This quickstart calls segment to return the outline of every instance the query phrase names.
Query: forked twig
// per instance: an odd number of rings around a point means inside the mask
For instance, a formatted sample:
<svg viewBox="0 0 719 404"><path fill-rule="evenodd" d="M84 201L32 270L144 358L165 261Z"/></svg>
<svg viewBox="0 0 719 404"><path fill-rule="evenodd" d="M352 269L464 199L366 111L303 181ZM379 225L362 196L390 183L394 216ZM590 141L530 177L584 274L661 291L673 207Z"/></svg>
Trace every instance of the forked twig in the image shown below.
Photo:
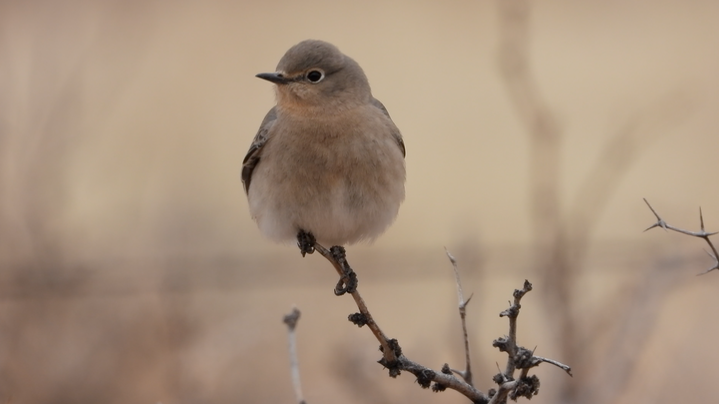
<svg viewBox="0 0 719 404"><path fill-rule="evenodd" d="M464 299L457 262L454 256L445 248L445 251L453 267L455 277L458 301L458 306L463 333L465 356L465 370L463 371L452 369L451 370L462 377L469 385L473 385L472 377L471 364L468 333L466 325L466 308L473 295L472 295L466 300Z"/></svg>

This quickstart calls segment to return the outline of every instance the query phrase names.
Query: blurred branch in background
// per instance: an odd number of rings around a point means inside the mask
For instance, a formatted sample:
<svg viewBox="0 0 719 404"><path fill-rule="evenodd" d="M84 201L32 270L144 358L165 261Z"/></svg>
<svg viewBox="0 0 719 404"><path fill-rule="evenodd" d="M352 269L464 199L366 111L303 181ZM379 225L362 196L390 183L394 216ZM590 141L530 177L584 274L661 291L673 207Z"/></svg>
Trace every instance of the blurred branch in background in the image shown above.
<svg viewBox="0 0 719 404"><path fill-rule="evenodd" d="M4 67L0 79L0 188L0 240L0 265L34 267L40 270L66 262L67 257L63 256L65 238L62 215L73 195L68 194L69 172L83 145L97 140L103 126L141 66L152 28L149 7L106 1L89 5L78 4L73 8L63 3L3 3L0 7L0 23L8 29L13 28L13 35L3 35L0 44L0 64ZM123 32L129 18L135 30L131 33ZM104 65L113 67L109 69L90 68ZM97 76L98 70L109 76ZM144 20L136 17L145 14Z"/></svg>
<svg viewBox="0 0 719 404"><path fill-rule="evenodd" d="M649 275L643 272L636 275L651 278L646 282L637 282L621 304L615 305L616 296L608 296L588 311L576 309L587 306L583 285L587 274L584 268L586 255L592 233L610 199L629 167L651 143L685 118L690 111L690 104L681 95L672 94L645 113L636 115L608 141L591 171L581 184L572 203L564 213L560 196L562 187L561 166L562 126L555 113L542 96L530 63L530 20L532 3L527 0L505 0L497 2L500 15L500 41L498 53L500 72L520 120L525 124L530 143L530 201L535 248L534 269L542 280L547 313L552 322L551 328L564 359L574 365L578 377L570 382L563 381L562 402L606 403L616 401L627 386L657 315L662 297L679 284L676 271L654 271ZM612 328L618 332L604 354L598 353L597 334Z"/></svg>
<svg viewBox="0 0 719 404"><path fill-rule="evenodd" d="M116 1L95 2L0 2L0 195L0 288L2 301L0 355L0 402L132 402L143 387L129 388L116 381L129 374L149 378L166 364L161 376L177 395L183 392L176 364L164 362L177 356L165 355L189 339L186 310L176 310L172 300L157 305L145 298L135 299L140 308L129 319L111 298L89 306L82 296L95 286L90 275L100 268L85 268L81 258L68 253L68 247L76 242L66 221L70 205L77 203L72 184L77 161L87 158L88 146L100 142L116 107L141 71L153 30L154 15L151 4ZM143 361L153 362L155 366L137 367Z"/></svg>

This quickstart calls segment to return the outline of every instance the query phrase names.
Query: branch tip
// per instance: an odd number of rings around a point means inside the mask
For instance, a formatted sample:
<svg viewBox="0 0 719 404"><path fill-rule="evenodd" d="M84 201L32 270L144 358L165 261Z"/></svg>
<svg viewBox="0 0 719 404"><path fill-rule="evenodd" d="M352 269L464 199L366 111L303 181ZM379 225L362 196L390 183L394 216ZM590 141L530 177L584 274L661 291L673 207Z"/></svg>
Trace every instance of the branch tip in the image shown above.
<svg viewBox="0 0 719 404"><path fill-rule="evenodd" d="M453 265L456 265L457 263L455 257L450 253L446 247L444 247L445 251L446 254L448 258Z"/></svg>
<svg viewBox="0 0 719 404"><path fill-rule="evenodd" d="M462 305L462 308L466 308L466 307L472 298L474 294L475 293L472 293L469 298L466 299Z"/></svg>
<svg viewBox="0 0 719 404"><path fill-rule="evenodd" d="M702 272L697 274L697 276L705 275L706 274L714 270L719 270L719 263L716 264L710 268ZM709 255L713 257L710 253Z"/></svg>
<svg viewBox="0 0 719 404"><path fill-rule="evenodd" d="M661 218L660 217L654 209L647 200L646 198L643 198L644 201L655 216L659 222L660 220L661 222Z"/></svg>
<svg viewBox="0 0 719 404"><path fill-rule="evenodd" d="M297 324L300 317L301 313L297 307L293 307L292 312L291 312L283 317L283 322L287 325L290 330L294 330Z"/></svg>
<svg viewBox="0 0 719 404"><path fill-rule="evenodd" d="M288 340L291 377L293 386L298 403L305 403L302 392L297 352L296 334L295 329L300 316L300 312L297 307L293 307L293 311L283 317L283 322L288 326Z"/></svg>
<svg viewBox="0 0 719 404"><path fill-rule="evenodd" d="M540 357L535 356L534 358L538 359L539 361L551 364L563 370L571 377L573 377L573 375L571 372L571 367L555 360L550 359L546 358Z"/></svg>

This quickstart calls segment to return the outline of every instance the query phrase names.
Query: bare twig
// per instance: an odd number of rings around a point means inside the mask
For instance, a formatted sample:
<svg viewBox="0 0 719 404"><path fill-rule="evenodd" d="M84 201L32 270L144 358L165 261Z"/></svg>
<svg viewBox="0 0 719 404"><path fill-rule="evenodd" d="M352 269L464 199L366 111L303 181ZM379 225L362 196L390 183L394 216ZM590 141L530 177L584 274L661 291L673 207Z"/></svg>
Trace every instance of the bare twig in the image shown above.
<svg viewBox="0 0 719 404"><path fill-rule="evenodd" d="M533 358L539 362L545 362L553 365L563 370L571 377L573 377L573 376L571 372L571 367L555 360L554 360L547 358L537 356L533 356Z"/></svg>
<svg viewBox="0 0 719 404"><path fill-rule="evenodd" d="M472 377L471 364L468 333L466 325L466 307L471 299L472 295L465 301L464 299L457 262L454 256L445 248L445 251L453 267L456 283L458 301L458 305L461 322L463 333L465 356L465 370L463 371L452 369L451 370L462 377L468 385L473 385Z"/></svg>
<svg viewBox="0 0 719 404"><path fill-rule="evenodd" d="M448 388L456 391L468 398L474 403L480 403L485 404L489 402L490 398L486 394L451 374L451 371L447 374L445 367L440 373L412 361L403 355L398 358L399 368L407 371L413 374L417 377L417 383L424 388L429 388L432 382L436 383L431 389L437 392L442 391Z"/></svg>
<svg viewBox="0 0 719 404"><path fill-rule="evenodd" d="M508 317L509 321L509 335L506 342L506 351L508 354L508 359L504 374L508 377L512 377L516 366L514 358L517 354L516 334L517 330L517 319L521 306L520 302L523 296L528 292L532 290L532 284L528 281L526 279L522 289L513 291L514 301L509 308L500 313L500 317Z"/></svg>
<svg viewBox="0 0 719 404"><path fill-rule="evenodd" d="M291 375L296 398L299 404L306 404L302 393L299 369L296 342L296 334L295 329L300 316L300 312L295 306L290 314L284 315L283 322L288 326L289 353L290 359Z"/></svg>
<svg viewBox="0 0 719 404"><path fill-rule="evenodd" d="M418 384L424 388L432 387L433 391L442 391L448 388L457 391L476 403L487 403L490 399L486 394L464 381L451 374L451 370L446 366L439 372L421 365L404 356L397 340L388 338L374 320L367 306L358 290L355 288L349 291L355 301L360 312L349 316L350 321L360 326L367 325L379 343L384 357L378 362L389 369L389 375L396 378L402 370L412 373L417 377ZM344 256L339 258L320 244L315 243L313 248L329 261L343 280L351 269Z"/></svg>
<svg viewBox="0 0 719 404"><path fill-rule="evenodd" d="M515 401L517 397L525 397L529 399L538 393L539 387L539 379L535 376L528 376L529 369L538 365L543 362L547 362L559 367L572 376L571 367L554 360L536 356L533 351L517 345L517 319L521 307L520 303L525 294L532 290L532 284L526 279L522 288L514 291L513 295L514 299L509 308L500 313L500 317L509 317L509 335L494 341L493 345L503 352L507 352L508 358L504 372L495 375L494 380L499 386L499 388L489 403L504 403L508 397ZM520 377L514 380L514 373L516 369L520 369Z"/></svg>
<svg viewBox="0 0 719 404"><path fill-rule="evenodd" d="M700 225L700 231L695 232L675 227L665 222L644 197L643 199L658 221L644 230L647 231L658 226L665 230L671 230L683 234L703 239L708 245L712 252L706 251L706 252L712 259L714 263L710 268L699 274L702 275L714 270L719 270L719 253L709 237L713 236L719 232L706 232L701 208L699 209Z"/></svg>
<svg viewBox="0 0 719 404"><path fill-rule="evenodd" d="M384 357L377 362L388 368L390 377L397 377L402 370L415 374L418 384L423 388L431 388L436 392L452 389L462 394L477 404L486 404L490 402L502 402L479 390L469 383L454 376L447 364L438 372L415 362L404 356L397 340L388 338L373 319L364 301L357 290L357 280L345 257L344 250L337 246L329 250L314 242L314 251L317 251L332 264L341 278L334 292L339 295L346 292L351 294L361 313L349 315L349 320L359 326L368 325L379 344ZM531 290L531 284L526 280L523 289L514 291L515 303L499 315L510 317L510 330L511 342L507 344L507 338L496 339L493 345L508 353L508 371L494 378L500 386L500 391L504 391L503 386L516 386L503 395L514 399L519 396L530 397L538 392L539 380L535 376L527 377L527 370L543 362L548 362L561 367L569 372L569 367L546 359L533 356L533 352L516 346L516 320L519 310L519 302L524 294ZM513 381L513 371L518 368L522 369L522 377L514 383L506 384ZM465 306L469 300L464 301L460 290L460 306ZM343 293L337 293L338 289Z"/></svg>
<svg viewBox="0 0 719 404"><path fill-rule="evenodd" d="M513 380L514 381L507 382L502 384L497 392L492 397L488 404L499 404L505 402L509 391L511 391L515 386L517 382Z"/></svg>
<svg viewBox="0 0 719 404"><path fill-rule="evenodd" d="M398 356L392 348L390 339L384 333L379 326L374 320L358 290L355 289L351 294L360 312L362 319L357 321L367 325L381 345L384 359L389 364L396 362ZM314 248L334 266L338 274L343 277L347 270L343 267L343 263L349 268L349 266L345 259L341 264L329 250L315 242Z"/></svg>

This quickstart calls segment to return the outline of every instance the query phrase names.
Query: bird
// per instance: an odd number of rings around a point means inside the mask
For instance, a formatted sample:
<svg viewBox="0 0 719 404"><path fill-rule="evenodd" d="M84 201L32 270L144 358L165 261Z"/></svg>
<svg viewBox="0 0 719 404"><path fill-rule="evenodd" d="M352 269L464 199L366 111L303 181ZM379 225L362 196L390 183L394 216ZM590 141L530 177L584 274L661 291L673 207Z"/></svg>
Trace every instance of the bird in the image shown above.
<svg viewBox="0 0 719 404"><path fill-rule="evenodd" d="M277 242L297 242L303 257L314 250L314 244L339 246L374 240L393 223L405 198L406 169L405 164L406 149L402 136L383 104L373 97L367 77L358 63L328 42L317 40L305 40L291 47L280 60L274 72L256 74L260 78L275 84L276 104L264 117L243 161L242 182L252 217L265 237Z"/></svg>

